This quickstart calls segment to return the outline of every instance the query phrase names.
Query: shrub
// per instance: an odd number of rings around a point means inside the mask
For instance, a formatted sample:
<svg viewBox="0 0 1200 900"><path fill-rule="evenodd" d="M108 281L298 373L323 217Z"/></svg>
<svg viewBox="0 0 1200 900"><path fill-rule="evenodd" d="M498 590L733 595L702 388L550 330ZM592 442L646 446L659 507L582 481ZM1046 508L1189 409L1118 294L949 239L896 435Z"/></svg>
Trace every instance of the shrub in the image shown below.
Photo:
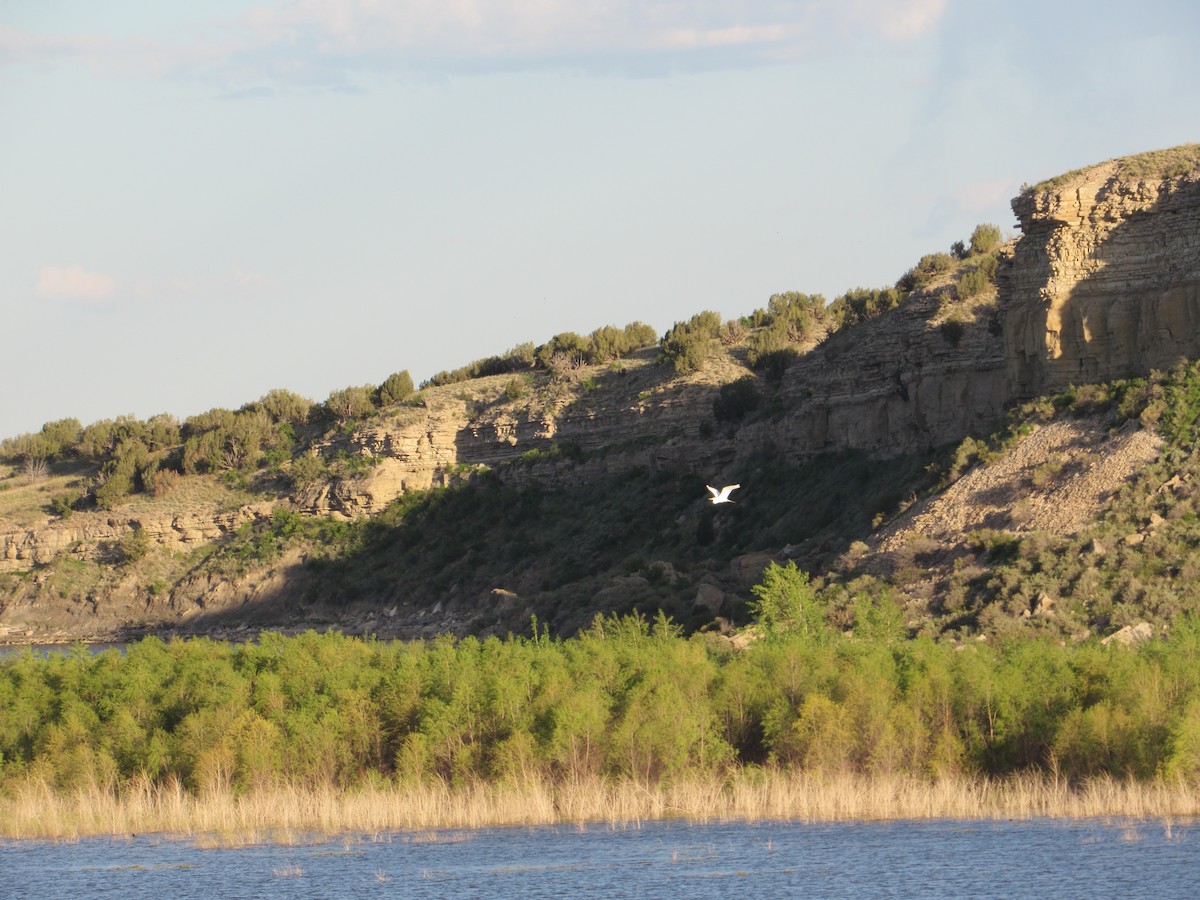
<svg viewBox="0 0 1200 900"><path fill-rule="evenodd" d="M176 417L166 413L160 413L147 420L143 434L143 439L149 449L158 450L177 445L181 440L181 425Z"/></svg>
<svg viewBox="0 0 1200 900"><path fill-rule="evenodd" d="M772 324L755 332L748 340L747 361L751 368L766 375L769 381L777 382L781 379L785 370L800 357L799 352L792 342L785 328L781 328L777 323Z"/></svg>
<svg viewBox="0 0 1200 900"><path fill-rule="evenodd" d="M46 462L61 458L75 450L82 432L78 419L64 419L44 424L40 432L32 434L25 434L3 440L0 444L0 458L27 463L32 459L38 459Z"/></svg>
<svg viewBox="0 0 1200 900"><path fill-rule="evenodd" d="M25 458L22 468L23 474L32 481L37 481L44 480L49 474L49 464L45 457L36 455L32 455Z"/></svg>
<svg viewBox="0 0 1200 900"><path fill-rule="evenodd" d="M1172 446L1190 450L1197 441L1198 431L1197 424L1200 420L1200 363L1182 363L1173 370L1164 391L1160 427L1162 434Z"/></svg>
<svg viewBox="0 0 1200 900"><path fill-rule="evenodd" d="M374 411L375 407L372 397L376 390L371 386L353 386L331 392L326 402L326 407L339 423L344 423L352 419L366 415Z"/></svg>
<svg viewBox="0 0 1200 900"><path fill-rule="evenodd" d="M536 349L535 356L536 364L550 371L552 361L556 361L561 369L564 365L569 368L581 365L588 359L589 339L574 332L564 332L556 335Z"/></svg>
<svg viewBox="0 0 1200 900"><path fill-rule="evenodd" d="M922 256L916 266L911 269L896 282L896 287L903 292L908 292L923 286L929 281L937 276L951 272L955 266L955 257L949 253L938 252Z"/></svg>
<svg viewBox="0 0 1200 900"><path fill-rule="evenodd" d="M185 436L179 464L186 475L204 472L229 471L251 472L260 464L266 451L270 449L291 447L291 429L288 423L274 424L265 410L254 404L236 413L225 410L215 410L185 421L183 429Z"/></svg>
<svg viewBox="0 0 1200 900"><path fill-rule="evenodd" d="M73 490L56 496L52 498L49 504L51 512L63 519L68 519L74 512L78 503L83 499L83 493L77 490Z"/></svg>
<svg viewBox="0 0 1200 900"><path fill-rule="evenodd" d="M641 322L633 322L620 329L610 326L605 326L592 332L587 339L586 358L589 363L597 364L624 357L637 350L655 344L657 336L653 328Z"/></svg>
<svg viewBox="0 0 1200 900"><path fill-rule="evenodd" d="M328 478L328 469L325 459L316 453L305 453L292 461L287 474L294 488L298 491L306 491L311 489Z"/></svg>
<svg viewBox="0 0 1200 900"><path fill-rule="evenodd" d="M294 425L303 425L308 421L314 405L312 401L285 389L273 389L257 401L244 407L243 412L258 410L265 412L274 423L288 423Z"/></svg>
<svg viewBox="0 0 1200 900"><path fill-rule="evenodd" d="M97 504L104 509L111 509L120 503L135 490L140 474L150 463L148 450L139 440L124 441L114 452L113 456L102 468L92 492Z"/></svg>
<svg viewBox="0 0 1200 900"><path fill-rule="evenodd" d="M993 224L978 224L970 237L970 247L972 255L987 254L993 252L1000 244L1002 239L1000 228Z"/></svg>
<svg viewBox="0 0 1200 900"><path fill-rule="evenodd" d="M422 388L430 386L443 386L477 378L510 373L530 368L535 364L535 349L533 343L521 343L503 355L489 357L476 361L458 369L440 372L422 384Z"/></svg>
<svg viewBox="0 0 1200 900"><path fill-rule="evenodd" d="M120 536L119 545L121 560L125 563L133 563L145 557L151 547L151 542L148 534L142 528L136 528Z"/></svg>
<svg viewBox="0 0 1200 900"><path fill-rule="evenodd" d="M397 404L409 398L414 392L414 384L410 374L407 370L402 370L389 376L378 388L378 397L381 406L388 406Z"/></svg>
<svg viewBox="0 0 1200 900"><path fill-rule="evenodd" d="M169 468L156 468L153 472L151 483L146 489L152 491L153 495L160 498L167 496L177 489L181 482L183 477L181 473ZM146 478L144 472L142 480Z"/></svg>
<svg viewBox="0 0 1200 900"><path fill-rule="evenodd" d="M660 342L660 357L661 361L670 363L678 374L685 375L699 371L703 366L721 330L721 321L717 312L705 311L694 316L686 322L677 322L664 336Z"/></svg>
<svg viewBox="0 0 1200 900"><path fill-rule="evenodd" d="M956 284L956 293L959 299L968 299L977 295L987 288L991 284L982 269L976 268L968 271L961 276Z"/></svg>
<svg viewBox="0 0 1200 900"><path fill-rule="evenodd" d="M799 342L810 339L816 335L826 315L826 309L824 297L818 294L810 295L799 292L786 292L774 294L769 298L767 310L768 324L782 328L788 332L791 340Z"/></svg>
<svg viewBox="0 0 1200 900"><path fill-rule="evenodd" d="M528 391L528 383L526 379L522 377L514 377L507 382L504 392L507 400L511 401L515 401L520 399L526 395Z"/></svg>
<svg viewBox="0 0 1200 900"><path fill-rule="evenodd" d="M880 316L900 305L901 293L895 288L871 289L855 288L835 299L828 309L828 316L834 329L838 330Z"/></svg>
<svg viewBox="0 0 1200 900"><path fill-rule="evenodd" d="M740 420L759 406L762 398L753 376L745 376L735 381L722 386L713 402L714 417L719 421L735 422Z"/></svg>
<svg viewBox="0 0 1200 900"><path fill-rule="evenodd" d="M232 411L222 408L215 408L205 412L185 419L181 429L182 436L185 441L206 432L223 428L228 428L236 414Z"/></svg>
<svg viewBox="0 0 1200 900"><path fill-rule="evenodd" d="M721 343L728 346L738 344L745 338L746 332L746 328L739 320L729 320L722 328L719 336Z"/></svg>

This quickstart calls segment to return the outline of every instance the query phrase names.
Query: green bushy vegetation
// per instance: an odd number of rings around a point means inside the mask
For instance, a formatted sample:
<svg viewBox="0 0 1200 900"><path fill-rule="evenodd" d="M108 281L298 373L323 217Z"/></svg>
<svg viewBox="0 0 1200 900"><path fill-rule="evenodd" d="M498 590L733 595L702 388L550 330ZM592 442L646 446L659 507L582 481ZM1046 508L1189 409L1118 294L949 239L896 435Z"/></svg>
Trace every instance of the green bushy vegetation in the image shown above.
<svg viewBox="0 0 1200 900"><path fill-rule="evenodd" d="M720 422L736 422L742 420L761 405L762 395L753 376L746 376L722 386L713 402L713 417Z"/></svg>
<svg viewBox="0 0 1200 900"><path fill-rule="evenodd" d="M895 288L873 289L855 288L836 298L829 308L829 315L836 330L841 330L870 319L876 318L898 307L902 299L900 291Z"/></svg>
<svg viewBox="0 0 1200 900"><path fill-rule="evenodd" d="M705 311L697 314L685 322L676 322L659 343L661 361L672 366L676 373L684 376L701 370L711 352L715 349L722 330L720 315L712 311Z"/></svg>
<svg viewBox="0 0 1200 900"><path fill-rule="evenodd" d="M343 786L384 781L461 784L541 776L552 783L598 777L633 778L648 786L695 773L721 775L736 767L759 766L833 774L1002 775L1042 768L1070 780L1097 776L1196 779L1200 772L1200 625L1182 621L1169 636L1136 649L1032 640L958 646L922 639L898 643L830 630L780 629L740 653L705 635L683 638L667 618L601 617L576 638L522 637L390 643L311 633L292 638L266 633L254 644L144 639L121 654L20 655L0 661L0 783L36 776L64 792L86 785L178 781L193 792L230 787L242 791L282 783Z"/></svg>
<svg viewBox="0 0 1200 900"><path fill-rule="evenodd" d="M633 322L622 328L603 326L586 335L569 332L558 333L543 344L523 343L504 354L478 360L458 369L440 372L424 383L422 387L450 385L477 378L524 372L537 368L559 376L567 375L584 365L599 364L624 357L640 349L654 345L657 337L652 327L640 322Z"/></svg>
<svg viewBox="0 0 1200 900"><path fill-rule="evenodd" d="M443 386L458 383L472 379L518 372L532 368L535 363L535 346L531 343L522 343L503 354L488 357L475 361L457 369L439 372L423 383L421 388Z"/></svg>
<svg viewBox="0 0 1200 900"><path fill-rule="evenodd" d="M800 356L800 348L823 337L830 324L830 317L823 296L806 294L799 292L772 294L765 309L759 308L739 323L740 327L748 327L753 329L747 340L747 362L754 370L764 373L771 381L778 381L785 369Z"/></svg>
<svg viewBox="0 0 1200 900"><path fill-rule="evenodd" d="M391 406L402 402L410 398L415 390L413 379L407 370L402 370L389 376L377 389L378 402L382 406Z"/></svg>

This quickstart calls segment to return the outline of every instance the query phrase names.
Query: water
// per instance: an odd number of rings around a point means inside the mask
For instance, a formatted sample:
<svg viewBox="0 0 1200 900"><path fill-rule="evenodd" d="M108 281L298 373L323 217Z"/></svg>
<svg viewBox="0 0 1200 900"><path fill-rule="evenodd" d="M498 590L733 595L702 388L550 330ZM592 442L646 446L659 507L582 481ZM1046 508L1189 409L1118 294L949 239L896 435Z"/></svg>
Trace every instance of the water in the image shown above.
<svg viewBox="0 0 1200 900"><path fill-rule="evenodd" d="M19 644L0 645L0 660L10 657L18 656L27 650L40 657L47 657L51 655L68 655L76 651L76 647L83 647L88 653L95 655L110 649L117 649L123 654L128 646L128 642L98 642L86 644Z"/></svg>
<svg viewBox="0 0 1200 900"><path fill-rule="evenodd" d="M263 845L209 850L194 842L153 836L124 840L88 839L73 843L11 842L0 844L0 897L242 898L403 897L558 898L566 895L614 898L670 897L888 897L1191 898L1200 894L1200 867L1196 863L1200 823L1041 820L1014 822L949 821L830 824L661 822L619 829L606 826L492 829L341 837L303 845Z"/></svg>

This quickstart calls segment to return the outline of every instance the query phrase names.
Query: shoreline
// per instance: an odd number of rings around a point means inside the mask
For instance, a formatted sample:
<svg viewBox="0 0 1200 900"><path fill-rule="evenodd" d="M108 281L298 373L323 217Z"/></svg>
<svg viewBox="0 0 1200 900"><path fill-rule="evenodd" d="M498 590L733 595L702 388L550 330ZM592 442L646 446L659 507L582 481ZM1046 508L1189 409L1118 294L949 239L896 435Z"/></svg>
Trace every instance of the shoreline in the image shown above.
<svg viewBox="0 0 1200 900"><path fill-rule="evenodd" d="M1200 791L1191 783L1097 777L1073 786L1051 776L1021 775L1005 778L946 778L935 781L905 776L830 775L742 769L727 777L697 777L652 786L627 779L553 783L534 777L517 782L406 785L383 782L348 788L278 784L240 793L224 787L195 794L173 781L158 785L139 780L120 789L92 785L61 792L36 779L13 780L0 791L0 838L7 840L73 841L89 837L127 838L148 834L196 841L203 846L240 846L265 843L302 844L337 835L479 829L496 827L585 826L638 827L642 822L673 819L701 823L717 821L788 821L803 822L1113 818L1170 821L1200 817Z"/></svg>

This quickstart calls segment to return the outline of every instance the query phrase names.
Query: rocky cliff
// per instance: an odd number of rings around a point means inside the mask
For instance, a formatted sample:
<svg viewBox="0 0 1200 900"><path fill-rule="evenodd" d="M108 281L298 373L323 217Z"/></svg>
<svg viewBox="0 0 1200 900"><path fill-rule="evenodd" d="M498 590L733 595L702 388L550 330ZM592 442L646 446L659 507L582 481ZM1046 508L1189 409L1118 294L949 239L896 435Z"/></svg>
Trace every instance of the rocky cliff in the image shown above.
<svg viewBox="0 0 1200 900"><path fill-rule="evenodd" d="M712 428L712 400L719 386L751 372L736 348L696 377L671 380L650 364L653 350L615 371L599 371L600 389L512 403L503 401L504 377L473 382L468 396L433 396L421 410L405 409L350 436L341 449L370 459L374 467L360 478L338 482L303 500L313 513L352 516L375 512L404 492L442 484L454 469L498 465L564 444L592 457L589 463L545 460L505 472L511 481L581 478L643 464L717 472L768 448L798 460L827 450L852 449L887 455L935 447L994 426L1011 402L1081 384L1139 375L1200 354L1200 150L1183 148L1104 163L1026 191L1012 202L1023 235L1002 254L997 293L959 302L948 284L921 292L890 314L836 334L814 346L788 369L776 401L779 414L734 431Z"/></svg>
<svg viewBox="0 0 1200 900"><path fill-rule="evenodd" d="M1200 346L1200 152L1195 146L1108 162L1064 176L1042 187L1028 190L1012 202L1023 233L1010 266L1003 270L999 281L1008 391L1012 396L1027 397L1061 390L1069 385L1101 382L1170 367L1182 357L1194 358Z"/></svg>
<svg viewBox="0 0 1200 900"><path fill-rule="evenodd" d="M419 404L394 407L315 447L323 455L356 460L355 473L277 501L311 515L347 520L378 514L399 496L461 481L484 469L507 488L596 484L629 472L692 473L705 479L747 475L765 458L797 465L826 452L856 451L879 459L923 452L992 429L1012 402L1079 384L1139 375L1200 354L1200 145L1104 163L1028 189L1012 202L1022 234L1002 251L995 289L961 300L951 276L929 282L889 313L812 340L779 381L770 383L751 371L745 342L728 341L699 373L679 378L648 349L624 361L584 370L568 381L528 372L515 392L511 376L495 376L423 391ZM246 502L167 513L152 506L6 526L0 519L0 571L33 577L7 588L10 598L0 617L28 630L41 621L58 621L65 637L86 634L87 609L107 608L108 623L170 624L204 610L235 610L252 598L304 590L301 556L229 579L205 570L204 548L222 546L240 530L269 522L276 500ZM55 560L72 559L118 570L121 540L135 531L176 561L153 590L116 573L83 584L49 584L39 572ZM639 574L614 575L596 594L627 593L630 578L646 588L665 583L706 594L705 607L716 613L722 589L746 589L744 575L728 578L712 558L690 576L663 561ZM766 405L748 417L718 418L713 406L723 384L752 376ZM409 614L428 630L443 604L432 594L410 605ZM694 529L708 541L716 525L682 508L672 529ZM447 586L466 623L472 618L470 590L457 583ZM743 553L732 567L739 574L752 555L759 570L769 556ZM539 571L523 575L522 584L550 583ZM66 619L53 612L68 599L77 607Z"/></svg>

